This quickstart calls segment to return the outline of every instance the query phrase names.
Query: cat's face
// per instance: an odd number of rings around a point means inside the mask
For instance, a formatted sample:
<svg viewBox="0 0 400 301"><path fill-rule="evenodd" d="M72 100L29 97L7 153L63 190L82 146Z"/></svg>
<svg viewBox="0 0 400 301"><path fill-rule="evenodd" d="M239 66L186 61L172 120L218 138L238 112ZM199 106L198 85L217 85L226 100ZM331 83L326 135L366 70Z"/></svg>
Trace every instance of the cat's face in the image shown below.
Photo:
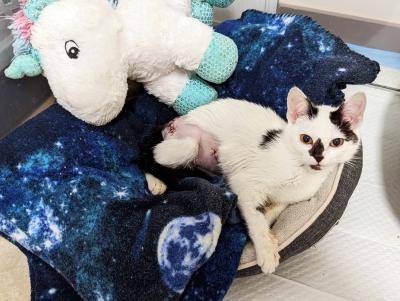
<svg viewBox="0 0 400 301"><path fill-rule="evenodd" d="M287 135L288 133L290 147L301 166L307 166L314 170L322 170L327 167L346 162L352 159L357 151L360 143L359 128L362 122L366 104L366 98L364 93L358 93L345 101L340 107L336 108L328 106L314 106L307 98L301 90L295 87L291 89L288 95L288 110L287 117L289 125Z"/></svg>

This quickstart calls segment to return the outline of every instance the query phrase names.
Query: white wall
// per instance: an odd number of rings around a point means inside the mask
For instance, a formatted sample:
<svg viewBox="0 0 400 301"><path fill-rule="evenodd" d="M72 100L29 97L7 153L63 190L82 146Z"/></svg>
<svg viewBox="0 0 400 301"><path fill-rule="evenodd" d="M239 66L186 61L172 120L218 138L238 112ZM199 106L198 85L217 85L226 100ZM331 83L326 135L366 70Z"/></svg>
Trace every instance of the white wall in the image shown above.
<svg viewBox="0 0 400 301"><path fill-rule="evenodd" d="M236 0L233 4L227 8L219 9L216 10L216 14L215 18L216 22L220 22L226 19L236 19L240 17L243 11L250 9L256 9L262 11L275 12L276 7L278 0Z"/></svg>
<svg viewBox="0 0 400 301"><path fill-rule="evenodd" d="M280 0L279 4L283 6L287 6L308 11L324 11L334 15L350 16L354 18L365 19L375 22L384 24L388 23L392 25L400 25L400 0Z"/></svg>

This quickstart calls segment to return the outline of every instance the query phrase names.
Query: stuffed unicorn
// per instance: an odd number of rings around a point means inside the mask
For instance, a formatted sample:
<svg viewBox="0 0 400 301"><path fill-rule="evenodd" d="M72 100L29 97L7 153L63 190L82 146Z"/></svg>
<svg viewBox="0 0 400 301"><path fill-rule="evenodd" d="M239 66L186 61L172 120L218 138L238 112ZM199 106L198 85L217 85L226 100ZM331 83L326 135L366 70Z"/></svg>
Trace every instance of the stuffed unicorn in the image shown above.
<svg viewBox="0 0 400 301"><path fill-rule="evenodd" d="M212 101L217 97L217 93L206 81L219 84L229 78L236 66L238 58L238 51L234 42L227 37L213 31L213 29L192 16L196 16L209 24L213 6L228 6L233 0L56 0L21 0L21 10L14 15L11 28L15 37L14 48L15 57L11 64L5 71L7 77L15 79L42 74L47 78L53 93L59 104L78 118L95 125L102 125L112 120L121 110L124 104L128 88L127 79L135 80L144 84L145 89L165 103L172 106L181 115L194 108Z"/></svg>

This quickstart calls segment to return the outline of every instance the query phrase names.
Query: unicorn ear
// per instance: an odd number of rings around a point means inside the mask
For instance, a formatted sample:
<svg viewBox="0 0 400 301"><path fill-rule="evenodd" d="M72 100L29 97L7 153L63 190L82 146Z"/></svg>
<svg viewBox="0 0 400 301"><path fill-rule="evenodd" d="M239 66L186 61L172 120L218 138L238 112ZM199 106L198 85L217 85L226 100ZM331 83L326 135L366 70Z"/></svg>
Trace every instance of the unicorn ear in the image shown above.
<svg viewBox="0 0 400 301"><path fill-rule="evenodd" d="M20 79L26 76L31 77L39 75L43 72L39 62L30 54L23 54L25 55L20 55L15 58L10 65L4 72L6 77L13 79Z"/></svg>

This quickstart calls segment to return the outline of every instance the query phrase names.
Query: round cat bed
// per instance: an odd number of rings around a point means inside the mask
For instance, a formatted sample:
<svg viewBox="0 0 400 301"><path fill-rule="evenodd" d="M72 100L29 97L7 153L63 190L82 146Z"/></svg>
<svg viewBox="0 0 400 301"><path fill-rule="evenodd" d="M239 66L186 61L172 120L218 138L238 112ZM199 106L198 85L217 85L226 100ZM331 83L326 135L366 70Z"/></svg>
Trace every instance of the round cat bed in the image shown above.
<svg viewBox="0 0 400 301"><path fill-rule="evenodd" d="M332 227L338 222L342 215L352 194L356 187L360 177L362 169L362 146L356 155L358 159L352 165L347 164L338 166L329 176L313 199L295 204L285 209L274 224L272 229L279 242L279 251L281 258L281 262L304 251L312 246L325 236ZM255 251L251 243L248 243L243 252L238 270L237 277L243 277L261 273L261 269L257 266Z"/></svg>

